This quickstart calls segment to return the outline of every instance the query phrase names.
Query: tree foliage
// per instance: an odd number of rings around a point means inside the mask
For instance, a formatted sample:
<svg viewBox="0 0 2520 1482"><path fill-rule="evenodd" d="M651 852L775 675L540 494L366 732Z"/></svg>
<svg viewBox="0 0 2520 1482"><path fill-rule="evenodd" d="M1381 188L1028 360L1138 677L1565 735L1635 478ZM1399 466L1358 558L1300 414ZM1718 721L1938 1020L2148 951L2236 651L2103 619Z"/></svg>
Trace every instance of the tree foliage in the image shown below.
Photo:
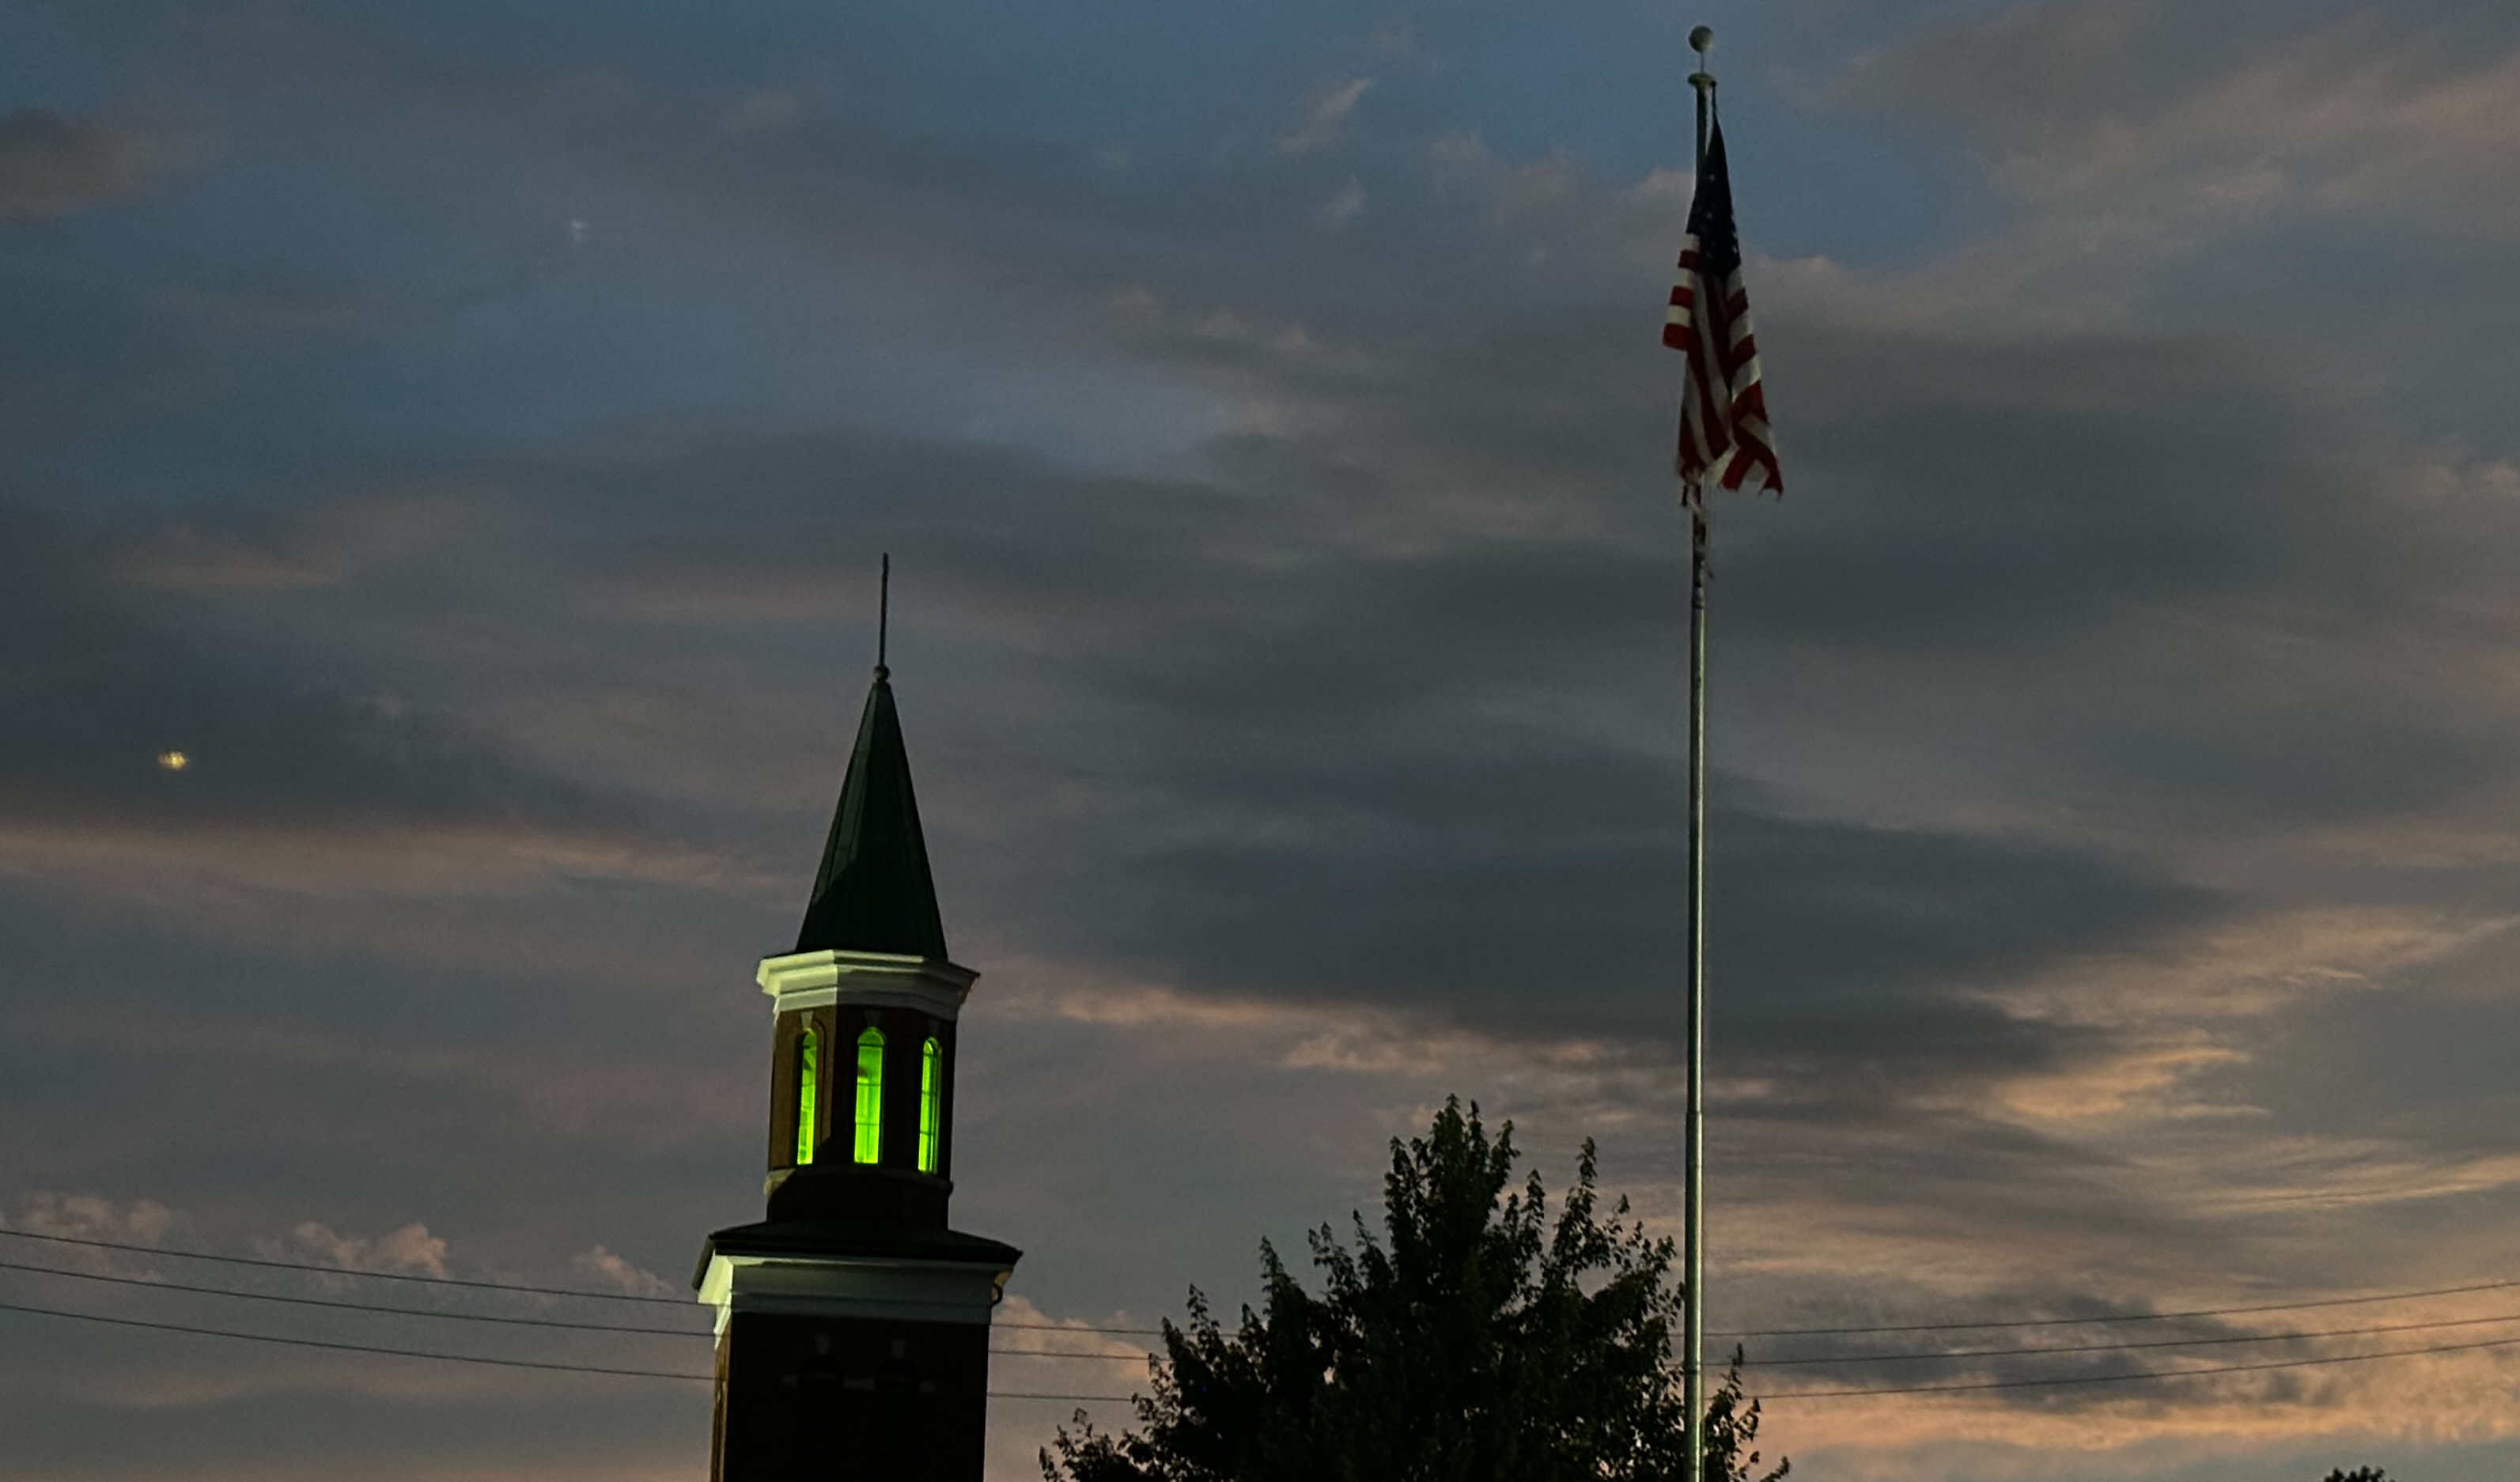
<svg viewBox="0 0 2520 1482"><path fill-rule="evenodd" d="M1081 1412L1040 1458L1048 1482L1661 1482L1685 1476L1682 1372L1670 1345L1682 1317L1671 1240L1647 1238L1621 1200L1607 1222L1597 1217L1595 1149L1589 1140L1553 1224L1537 1171L1511 1193L1511 1124L1490 1141L1476 1113L1450 1100L1424 1138L1393 1143L1380 1239L1357 1216L1352 1249L1326 1225L1307 1236L1324 1290L1310 1293L1263 1241L1264 1303L1229 1333L1193 1288L1186 1327L1163 1325L1164 1355L1151 1363L1151 1395L1137 1400L1139 1427L1114 1436L1097 1431ZM1713 1482L1752 1482L1760 1408L1742 1397L1737 1350L1731 1373L1709 1398L1707 1477ZM1781 1461L1757 1482L1777 1482L1789 1468Z"/></svg>
<svg viewBox="0 0 2520 1482"><path fill-rule="evenodd" d="M2362 1465L2350 1472L2340 1468L2334 1468L2322 1482L2390 1482L2382 1469Z"/></svg>

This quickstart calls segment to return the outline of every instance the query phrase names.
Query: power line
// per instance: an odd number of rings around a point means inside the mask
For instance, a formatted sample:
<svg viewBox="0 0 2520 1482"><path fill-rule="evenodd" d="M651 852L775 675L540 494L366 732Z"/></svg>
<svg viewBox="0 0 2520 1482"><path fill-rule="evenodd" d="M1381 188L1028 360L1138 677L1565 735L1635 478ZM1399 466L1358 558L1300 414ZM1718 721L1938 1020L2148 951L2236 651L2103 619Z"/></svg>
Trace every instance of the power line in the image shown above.
<svg viewBox="0 0 2520 1482"><path fill-rule="evenodd" d="M1955 1384L1829 1390L1786 1391L1757 1397L1764 1402L1770 1401L1941 1393L2177 1379L2224 1373L2271 1370L2505 1347L2520 1345L2520 1337L2350 1355L2100 1375L1963 1382Z"/></svg>
<svg viewBox="0 0 2520 1482"><path fill-rule="evenodd" d="M1982 1331L2041 1327L2125 1324L2320 1309L2520 1288L2520 1280L2503 1280L2458 1285L2290 1302L2139 1313L2001 1321L1723 1330L1709 1330L1709 1337L1741 1338L1770 1338L1944 1331ZM1003 1323L995 1325L1132 1336L1160 1336L1161 1328L1103 1327L1078 1325Z"/></svg>
<svg viewBox="0 0 2520 1482"><path fill-rule="evenodd" d="M2349 1355L2112 1374L1978 1381L1950 1384L1778 1392L1759 1397L1764 1401L1778 1401L1989 1391L2005 1389L2171 1380L2226 1373L2264 1371L2520 1346L2520 1337ZM554 1371L711 1383L714 1376L457 1354L283 1336L76 1312L14 1303L0 1303L1 1311L131 1327L334 1351ZM1129 1403L1136 1396L989 1391L989 1398L1078 1403Z"/></svg>
<svg viewBox="0 0 2520 1482"><path fill-rule="evenodd" d="M208 1250L173 1250L165 1245L136 1245L120 1240L93 1240L80 1235L39 1235L31 1230L0 1230L16 1240L47 1240L55 1245L85 1245L93 1250L127 1250L135 1255L172 1255L180 1260L215 1260L223 1265L249 1265L262 1271L306 1271L317 1276L356 1276L373 1280L406 1280L424 1285L454 1285L471 1290L496 1290L522 1295L558 1295L562 1298L589 1298L615 1303L649 1303L691 1311L691 1298L671 1298L605 1290L582 1290L557 1285L530 1285L513 1280L469 1280L451 1276L416 1276L398 1271L351 1271L343 1265L316 1265L305 1260L266 1260L249 1255L211 1255ZM995 1328L1026 1328L1044 1333L1106 1333L1117 1338L1160 1338L1163 1328L1102 1328L1084 1324L1014 1324L1003 1320ZM903 1306L931 1306L916 1298L899 1298ZM58 1271L55 1276L87 1276L73 1271ZM44 1271L29 1264L14 1271ZM646 1328L614 1328L624 1334ZM888 1298L856 1298L876 1303ZM157 1285L175 1285L171 1282L153 1282Z"/></svg>
<svg viewBox="0 0 2520 1482"><path fill-rule="evenodd" d="M2507 1280L2447 1287L2283 1303L2178 1311L1974 1323L1950 1323L1723 1331L1709 1335L1739 1338L1872 1334L1876 1333L1997 1329L2147 1322L2190 1318L2215 1317L2368 1304L2520 1287L2520 1280Z"/></svg>
<svg viewBox="0 0 2520 1482"><path fill-rule="evenodd" d="M0 1302L0 1310L114 1325L335 1351L522 1369L626 1377L642 1377L703 1383L714 1383L714 1375L612 1368L438 1352L291 1337L68 1311L22 1304ZM988 1391L988 1398L998 1399L1088 1403L1127 1403L1133 1396Z"/></svg>
<svg viewBox="0 0 2520 1482"><path fill-rule="evenodd" d="M1950 1331L1985 1331L2061 1326L2126 1324L2312 1310L2520 1288L2520 1280L2503 1280L2457 1285L2289 1302L2152 1312L2001 1321L1725 1330L1711 1330L1708 1336L1733 1338L1770 1338ZM1118 1327L1076 1324L998 1322L994 1326L1118 1336L1162 1336L1161 1327ZM1763 1361L1772 1364L1798 1361Z"/></svg>
<svg viewBox="0 0 2520 1482"><path fill-rule="evenodd" d="M991 1324L995 1327L1070 1333L1123 1336L1162 1336L1162 1328L1103 1326L1075 1324L998 1321Z"/></svg>
<svg viewBox="0 0 2520 1482"><path fill-rule="evenodd" d="M0 1302L0 1310L133 1327L329 1350L549 1370L709 1382L713 1376L664 1371L617 1369L539 1361L454 1354L256 1333L61 1310L22 1304Z"/></svg>
<svg viewBox="0 0 2520 1482"><path fill-rule="evenodd" d="M692 1299L541 1286L530 1284L356 1270L309 1263L225 1255L0 1228L0 1235L52 1243L267 1269L522 1294L656 1304L690 1310ZM1072 1324L1001 1321L991 1325L998 1327L1126 1336L1160 1336L1162 1329L1149 1327L1110 1327ZM897 1299L901 1305L927 1306L918 1299ZM889 1299L867 1296L856 1300L881 1303ZM84 1275L59 1271L59 1275Z"/></svg>
<svg viewBox="0 0 2520 1482"><path fill-rule="evenodd" d="M990 1325L995 1328L1040 1331L1074 1335L1161 1336L1162 1328L1103 1326L1075 1323L1046 1322L1026 1322L993 1319Z"/></svg>
<svg viewBox="0 0 2520 1482"><path fill-rule="evenodd" d="M364 1271L303 1263L189 1251L90 1238L0 1229L0 1235L70 1245L269 1269L319 1273L323 1275L586 1299L687 1306L687 1299L585 1290L397 1273Z"/></svg>
<svg viewBox="0 0 2520 1482"><path fill-rule="evenodd" d="M708 1335L689 1328L655 1328L395 1307L336 1299L243 1291L172 1281L75 1271L0 1261L0 1270L38 1274L163 1291L181 1292L276 1303L379 1314L548 1328L627 1334L698 1337Z"/></svg>
<svg viewBox="0 0 2520 1482"><path fill-rule="evenodd" d="M2236 1344L2263 1343L2471 1326L2520 1322L2520 1313L2498 1316L2320 1330L2246 1335L2230 1335L2104 1344L1801 1357L1743 1361L1743 1368L1769 1368L1819 1365L1847 1365L1891 1362L2081 1354Z"/></svg>
<svg viewBox="0 0 2520 1482"><path fill-rule="evenodd" d="M2489 1317L2271 1334L2225 1335L2141 1342L1796 1357L1745 1361L1743 1368L1771 1368L2086 1354L2318 1339L2493 1325L2520 1321L2520 1313ZM561 1330L701 1338L709 1334L690 1329L644 1327L394 1307L336 1299L251 1292L0 1261L0 1269L142 1288L346 1311ZM992 1349L993 1356L1133 1363L1145 1362L1149 1352L1120 1353L1068 1350Z"/></svg>
<svg viewBox="0 0 2520 1482"><path fill-rule="evenodd" d="M1709 1334L1735 1339L1947 1331L1973 1331L2122 1324L2310 1310L2520 1288L2520 1279L2302 1301L2157 1312L1968 1323L1943 1323L1729 1330ZM308 1263L217 1254L0 1228L0 1235L68 1245L268 1269L530 1295L667 1305L689 1310L689 1299L397 1273L361 1271ZM1066 1323L999 1321L992 1327L1114 1336L1160 1336L1164 1329ZM539 1325L646 1333L661 1330L551 1322ZM535 1325L524 1320L412 1312L416 1316L436 1316ZM2061 1353L2170 1345L2126 1344L2037 1351ZM137 1283L240 1296L259 1295L182 1286L169 1282ZM1813 1359L1756 1361L1761 1366L1842 1361ZM2003 1350L1975 1354L1938 1354L1919 1357L2000 1356ZM2402 1328L2339 1329L2341 1333L2406 1330ZM312 1305L360 1306L273 1297ZM0 1268L38 1271L46 1269L0 1263ZM55 1271L51 1274L84 1277L90 1274ZM368 1308L382 1313L407 1309ZM1065 1357L1120 1357L1077 1354Z"/></svg>
<svg viewBox="0 0 2520 1482"><path fill-rule="evenodd" d="M165 1292L177 1292L355 1312L574 1331L698 1338L713 1336L704 1330L646 1327L396 1307L341 1300L236 1290L187 1283L75 1271L0 1261L0 1270L60 1277ZM1000 1356L1145 1361L1149 1351L1142 1350L1132 1354L1056 1350L993 1349L989 1352Z"/></svg>
<svg viewBox="0 0 2520 1482"><path fill-rule="evenodd" d="M2001 1357L2036 1357L2142 1351L2204 1346L2269 1343L2519 1323L2520 1313L2488 1317L2291 1332L2215 1336L2120 1343L1968 1350L1936 1350L1743 1360L1743 1369L1830 1365L1853 1366L1877 1363L1957 1360ZM990 1349L992 1356L1144 1362L1148 1353L1125 1354L1068 1351Z"/></svg>
<svg viewBox="0 0 2520 1482"><path fill-rule="evenodd" d="M2139 1313L2001 1321L1725 1330L1711 1330L1708 1336L1732 1338L1770 1338L1947 1331L1976 1331L2061 1326L2125 1324L2323 1309L2520 1288L2520 1280L2504 1280L2458 1285L2290 1302ZM1102 1326L1073 1324L999 1322L995 1326L1124 1336L1162 1336L1163 1328Z"/></svg>

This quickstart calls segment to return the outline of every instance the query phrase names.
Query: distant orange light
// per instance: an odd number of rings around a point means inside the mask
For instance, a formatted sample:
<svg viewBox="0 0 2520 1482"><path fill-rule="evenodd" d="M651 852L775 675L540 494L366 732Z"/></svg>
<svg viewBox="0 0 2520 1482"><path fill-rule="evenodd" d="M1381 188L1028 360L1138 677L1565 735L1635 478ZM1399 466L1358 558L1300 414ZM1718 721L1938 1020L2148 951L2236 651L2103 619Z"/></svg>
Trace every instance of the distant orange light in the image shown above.
<svg viewBox="0 0 2520 1482"><path fill-rule="evenodd" d="M157 759L158 763L162 769L172 772L185 771L190 764L190 759L184 751L171 749L159 752Z"/></svg>

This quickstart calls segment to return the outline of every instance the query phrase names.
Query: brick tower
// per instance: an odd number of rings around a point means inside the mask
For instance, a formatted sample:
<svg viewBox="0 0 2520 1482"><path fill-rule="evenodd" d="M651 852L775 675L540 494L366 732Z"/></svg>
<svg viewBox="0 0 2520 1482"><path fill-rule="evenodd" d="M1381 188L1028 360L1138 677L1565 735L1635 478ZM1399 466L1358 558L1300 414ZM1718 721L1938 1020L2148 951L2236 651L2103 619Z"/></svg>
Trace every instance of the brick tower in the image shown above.
<svg viewBox="0 0 2520 1482"><path fill-rule="evenodd" d="M718 1315L712 1482L981 1482L991 1313L1020 1253L1011 1246L948 1229L958 1019L976 973L949 961L887 669L878 663L795 950L761 961L756 978L773 1003L766 1219L709 1235L695 1283Z"/></svg>

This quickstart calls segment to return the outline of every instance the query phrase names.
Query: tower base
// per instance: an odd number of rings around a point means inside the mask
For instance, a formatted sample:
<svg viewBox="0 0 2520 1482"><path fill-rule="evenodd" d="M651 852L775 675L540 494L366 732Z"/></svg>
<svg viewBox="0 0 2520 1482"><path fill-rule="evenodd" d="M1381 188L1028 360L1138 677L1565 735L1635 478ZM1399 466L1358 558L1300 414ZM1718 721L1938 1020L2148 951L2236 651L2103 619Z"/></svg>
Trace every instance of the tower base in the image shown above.
<svg viewBox="0 0 2520 1482"><path fill-rule="evenodd" d="M788 1220L738 1227L711 1235L696 1280L700 1300L717 1307L717 1377L711 1475L714 1482L799 1482L842 1478L872 1482L982 1482L990 1315L1020 1253L1003 1243L954 1232L815 1220Z"/></svg>

